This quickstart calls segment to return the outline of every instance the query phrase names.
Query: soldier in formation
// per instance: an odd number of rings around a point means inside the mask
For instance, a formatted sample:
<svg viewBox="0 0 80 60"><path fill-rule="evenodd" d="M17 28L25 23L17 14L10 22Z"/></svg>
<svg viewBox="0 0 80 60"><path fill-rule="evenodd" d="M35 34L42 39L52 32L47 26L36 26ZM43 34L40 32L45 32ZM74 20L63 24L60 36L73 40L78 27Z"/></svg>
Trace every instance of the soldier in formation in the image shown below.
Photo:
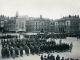
<svg viewBox="0 0 80 60"><path fill-rule="evenodd" d="M4 40L6 39L1 40L2 48L1 52L2 56L2 58L9 58L10 56L14 58L19 56L23 56L23 51L25 51L25 54L28 55L30 54L28 53L30 53L34 55L35 54L39 55L40 53L44 53L45 52L46 53L59 51L58 52L66 51L70 49L69 48L73 47L72 46L72 44L70 45L66 43L55 44L57 43L54 41L48 42L45 40L38 41L40 40L38 39L37 41L34 37L33 40L29 38L27 39L20 40L18 39L10 39ZM71 46L72 47L70 47L70 46ZM31 52L29 52L29 51L30 51Z"/></svg>

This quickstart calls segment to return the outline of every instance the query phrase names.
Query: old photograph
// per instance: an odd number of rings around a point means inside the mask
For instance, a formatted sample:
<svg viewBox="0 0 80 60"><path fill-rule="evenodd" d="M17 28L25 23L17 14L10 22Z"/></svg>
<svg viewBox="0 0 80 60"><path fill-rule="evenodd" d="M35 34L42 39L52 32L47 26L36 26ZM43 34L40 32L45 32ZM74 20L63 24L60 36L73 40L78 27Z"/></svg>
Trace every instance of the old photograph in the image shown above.
<svg viewBox="0 0 80 60"><path fill-rule="evenodd" d="M0 0L0 60L80 60L80 0Z"/></svg>

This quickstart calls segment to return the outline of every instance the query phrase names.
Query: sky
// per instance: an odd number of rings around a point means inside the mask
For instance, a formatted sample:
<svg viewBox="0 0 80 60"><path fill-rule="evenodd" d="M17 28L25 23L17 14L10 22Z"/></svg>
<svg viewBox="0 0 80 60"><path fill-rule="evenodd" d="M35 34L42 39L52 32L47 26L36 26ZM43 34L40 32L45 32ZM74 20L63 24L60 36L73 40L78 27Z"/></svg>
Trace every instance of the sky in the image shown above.
<svg viewBox="0 0 80 60"><path fill-rule="evenodd" d="M24 15L28 15L30 17L39 17L41 14L44 18L57 19L64 17L62 16L75 15L80 15L80 0L0 0L0 15L11 16L9 17L14 16L15 16L17 11L18 11L19 15L19 16Z"/></svg>

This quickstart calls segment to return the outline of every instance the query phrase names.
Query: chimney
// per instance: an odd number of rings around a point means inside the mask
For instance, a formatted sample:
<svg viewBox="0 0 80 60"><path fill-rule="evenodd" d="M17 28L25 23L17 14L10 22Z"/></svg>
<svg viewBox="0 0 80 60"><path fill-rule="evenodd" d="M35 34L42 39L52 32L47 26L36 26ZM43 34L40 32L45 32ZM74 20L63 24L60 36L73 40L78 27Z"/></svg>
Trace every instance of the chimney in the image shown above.
<svg viewBox="0 0 80 60"><path fill-rule="evenodd" d="M40 15L40 19L42 19L42 15Z"/></svg>

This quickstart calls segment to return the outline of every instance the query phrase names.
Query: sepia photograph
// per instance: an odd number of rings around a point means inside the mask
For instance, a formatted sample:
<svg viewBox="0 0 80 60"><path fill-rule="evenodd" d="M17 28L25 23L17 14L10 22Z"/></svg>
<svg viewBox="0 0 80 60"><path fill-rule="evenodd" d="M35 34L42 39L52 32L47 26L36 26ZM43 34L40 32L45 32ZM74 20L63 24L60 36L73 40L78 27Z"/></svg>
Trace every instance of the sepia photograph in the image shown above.
<svg viewBox="0 0 80 60"><path fill-rule="evenodd" d="M0 0L0 60L80 60L80 0Z"/></svg>

